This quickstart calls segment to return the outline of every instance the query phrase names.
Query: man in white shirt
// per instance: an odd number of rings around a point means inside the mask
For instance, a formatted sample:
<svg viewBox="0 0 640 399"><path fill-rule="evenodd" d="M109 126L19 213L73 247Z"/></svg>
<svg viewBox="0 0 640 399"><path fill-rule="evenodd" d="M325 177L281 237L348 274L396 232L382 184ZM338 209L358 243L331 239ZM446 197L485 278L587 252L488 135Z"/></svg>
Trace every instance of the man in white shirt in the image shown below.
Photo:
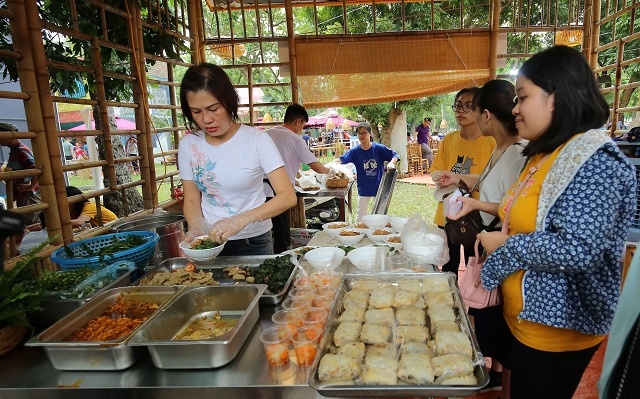
<svg viewBox="0 0 640 399"><path fill-rule="evenodd" d="M328 174L330 170L317 160L301 136L304 126L309 121L308 113L302 105L294 104L288 106L285 112L283 125L272 128L266 131L275 143L285 164L285 169L293 186L297 173L303 162L316 172L322 174ZM274 253L280 253L288 249L291 240L290 235L290 218L289 209L272 219L274 244ZM266 180L264 186L267 201L271 199L274 193Z"/></svg>

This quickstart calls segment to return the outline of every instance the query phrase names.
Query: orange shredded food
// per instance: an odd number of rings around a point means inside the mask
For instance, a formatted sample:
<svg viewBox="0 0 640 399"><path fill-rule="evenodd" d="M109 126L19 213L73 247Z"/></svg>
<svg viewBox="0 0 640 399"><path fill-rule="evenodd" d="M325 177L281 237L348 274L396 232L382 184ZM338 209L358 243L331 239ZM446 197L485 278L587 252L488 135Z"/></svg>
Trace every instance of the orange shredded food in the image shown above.
<svg viewBox="0 0 640 399"><path fill-rule="evenodd" d="M155 303L148 303L140 302L136 303L118 302L109 308L100 316L92 320L86 325L82 327L64 339L64 341L83 342L106 341L116 340L129 334L143 322L160 306Z"/></svg>

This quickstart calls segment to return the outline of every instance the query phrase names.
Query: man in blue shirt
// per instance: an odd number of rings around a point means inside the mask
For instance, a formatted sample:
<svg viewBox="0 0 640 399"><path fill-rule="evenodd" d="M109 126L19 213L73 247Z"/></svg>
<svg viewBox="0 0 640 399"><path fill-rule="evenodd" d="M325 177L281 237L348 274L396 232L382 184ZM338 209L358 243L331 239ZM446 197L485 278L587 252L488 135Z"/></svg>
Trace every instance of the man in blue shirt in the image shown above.
<svg viewBox="0 0 640 399"><path fill-rule="evenodd" d="M399 155L392 150L382 144L373 142L371 131L371 124L364 122L355 127L357 134L361 144L351 149L337 160L341 164L354 163L357 173L356 178L359 198L356 222L361 221L362 217L367 214L370 200L376 196L384 171L384 162L388 162L387 168L391 169L395 168L395 164L399 159Z"/></svg>
<svg viewBox="0 0 640 399"><path fill-rule="evenodd" d="M417 142L421 145L422 157L424 159L428 159L429 165L429 169L433 161L433 152L430 146L430 142L431 138L430 131L431 118L424 118L423 122L414 129L417 133Z"/></svg>

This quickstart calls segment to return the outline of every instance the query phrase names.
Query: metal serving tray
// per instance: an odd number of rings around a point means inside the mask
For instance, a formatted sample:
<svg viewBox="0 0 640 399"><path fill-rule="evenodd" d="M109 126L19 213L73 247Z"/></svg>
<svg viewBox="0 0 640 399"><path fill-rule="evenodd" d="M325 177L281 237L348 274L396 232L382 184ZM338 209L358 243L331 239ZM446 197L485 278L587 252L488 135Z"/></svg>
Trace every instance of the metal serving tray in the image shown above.
<svg viewBox="0 0 640 399"><path fill-rule="evenodd" d="M134 346L146 346L156 367L166 369L183 369L216 368L226 365L236 357L259 318L258 300L266 288L265 284L254 284L256 285L214 286L188 287L163 308L162 313L137 331L128 344ZM175 340L176 336L195 321L204 317L210 316L217 311L221 317L239 317L235 326L229 331L218 337L202 340Z"/></svg>
<svg viewBox="0 0 640 399"><path fill-rule="evenodd" d="M185 287L179 286L163 286L155 287L148 286L144 287L124 287L111 289L100 294L47 329L26 342L26 346L42 346L55 369L62 370L120 370L128 368L136 362L145 352L144 348L128 346L127 343L136 331L159 314L163 305ZM101 315L110 307L116 303L122 295L123 300L152 303L158 303L161 307L144 322L128 335L117 340L93 342L66 342L62 340L95 318Z"/></svg>
<svg viewBox="0 0 640 399"><path fill-rule="evenodd" d="M226 257L217 257L210 261L196 263L198 270L202 270L208 272L212 272L215 280L219 282L221 286L230 285L253 285L253 284L231 279L227 274L223 272L223 268L235 266L252 269L257 267L267 259L283 255L256 255L254 256ZM282 291L277 293L271 293L267 288L260 298L259 305L277 305L283 300L294 279L298 272L298 267L294 267ZM148 279L161 272L174 271L178 269L186 267L189 260L184 257L166 259L159 265L148 272L144 277ZM133 284L139 284L139 280L138 282Z"/></svg>
<svg viewBox="0 0 640 399"><path fill-rule="evenodd" d="M131 284L134 274L139 272L138 268L128 271L88 297L80 298L58 299L49 298L44 300L41 304L43 310L38 312L33 313L28 316L31 325L38 331L45 329L62 318L107 290L114 288L125 287Z"/></svg>
<svg viewBox="0 0 640 399"><path fill-rule="evenodd" d="M321 395L331 397L461 397L472 396L478 393L480 389L487 385L489 378L484 366L483 357L463 304L454 275L450 273L387 273L365 274L347 274L343 278L325 328L325 338L309 373L308 382L310 386L318 391ZM415 279L421 281L428 276L447 279L454 296L454 305L459 316L459 323L463 332L467 333L471 341L473 350L474 373L478 383L474 385L465 386L459 385L413 385L398 381L398 385L384 385L380 386L362 385L333 385L320 381L318 377L318 368L321 357L328 352L333 341L333 334L339 323L337 321L342 309L342 303L345 294L356 280L369 280L373 278L380 280L381 282L394 283L402 279Z"/></svg>

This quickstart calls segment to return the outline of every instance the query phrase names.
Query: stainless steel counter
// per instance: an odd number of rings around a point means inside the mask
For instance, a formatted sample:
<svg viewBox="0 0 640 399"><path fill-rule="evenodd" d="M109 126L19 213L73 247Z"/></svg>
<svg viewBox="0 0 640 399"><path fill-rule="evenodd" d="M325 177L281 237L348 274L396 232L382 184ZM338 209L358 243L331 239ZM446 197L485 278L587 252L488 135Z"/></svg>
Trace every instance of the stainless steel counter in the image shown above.
<svg viewBox="0 0 640 399"><path fill-rule="evenodd" d="M295 363L295 355L290 356L292 368L281 372L276 372L268 366L263 346L259 338L260 332L273 325L271 315L281 309L280 305L261 305L260 318L236 358L224 367L204 370L167 370L156 368L148 354L130 368L122 371L62 371L54 369L41 348L20 346L0 358L0 399L113 399L118 398L187 399L206 396L218 399L254 398L259 399L307 399L324 397L307 385L307 369L298 367ZM344 273L356 271L346 258L337 270Z"/></svg>
<svg viewBox="0 0 640 399"><path fill-rule="evenodd" d="M278 373L269 368L259 336L262 329L272 326L270 318L275 311L280 310L280 306L260 306L260 318L237 357L229 364L218 369L200 370L165 370L154 367L148 354L129 369L122 371L96 372L60 371L53 368L41 348L19 347L0 358L0 399L40 398L53 399L59 398L70 399L76 398L93 399L130 397L141 398L179 398L183 399L199 397L206 395L219 399L226 398L289 398L302 399L319 397L315 391L307 385L305 369L298 369L294 362L289 370Z"/></svg>

